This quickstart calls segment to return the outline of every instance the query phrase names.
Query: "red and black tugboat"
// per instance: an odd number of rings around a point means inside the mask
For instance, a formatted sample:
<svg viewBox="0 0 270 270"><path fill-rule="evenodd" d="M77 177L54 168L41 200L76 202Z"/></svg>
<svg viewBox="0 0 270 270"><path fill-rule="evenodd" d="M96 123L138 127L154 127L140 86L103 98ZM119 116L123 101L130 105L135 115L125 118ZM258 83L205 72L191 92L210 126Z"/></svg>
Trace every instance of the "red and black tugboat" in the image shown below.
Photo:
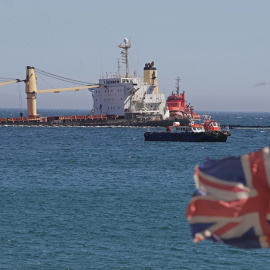
<svg viewBox="0 0 270 270"><path fill-rule="evenodd" d="M192 120L189 125L185 126L181 126L179 122L175 122L172 126L167 126L166 131L147 131L144 135L146 141L169 141L192 142L226 142L229 135L230 137L229 127L221 127L219 123L215 120L211 120L208 116L203 123L196 124Z"/></svg>
<svg viewBox="0 0 270 270"><path fill-rule="evenodd" d="M172 92L172 93L167 99L166 106L167 104L168 109L170 112L170 117L176 117L181 118L188 117L191 119L199 120L201 117L199 114L194 111L194 107L189 104L186 103L185 96L185 92L184 90L181 94L179 89L180 89L179 85L180 79L178 76L176 80L177 81L176 88L176 93Z"/></svg>

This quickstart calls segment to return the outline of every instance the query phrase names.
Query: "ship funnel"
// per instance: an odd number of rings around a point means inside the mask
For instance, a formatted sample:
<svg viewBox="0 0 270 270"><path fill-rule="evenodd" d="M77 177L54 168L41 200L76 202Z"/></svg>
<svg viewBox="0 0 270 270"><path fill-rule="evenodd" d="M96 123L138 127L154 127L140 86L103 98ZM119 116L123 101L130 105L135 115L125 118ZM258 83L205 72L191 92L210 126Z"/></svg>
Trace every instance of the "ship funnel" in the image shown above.
<svg viewBox="0 0 270 270"><path fill-rule="evenodd" d="M144 69L144 82L149 84L153 86L154 88L154 93L157 94L158 94L158 88L157 75L157 71L155 67L154 68L154 63L153 61L150 63L146 63Z"/></svg>

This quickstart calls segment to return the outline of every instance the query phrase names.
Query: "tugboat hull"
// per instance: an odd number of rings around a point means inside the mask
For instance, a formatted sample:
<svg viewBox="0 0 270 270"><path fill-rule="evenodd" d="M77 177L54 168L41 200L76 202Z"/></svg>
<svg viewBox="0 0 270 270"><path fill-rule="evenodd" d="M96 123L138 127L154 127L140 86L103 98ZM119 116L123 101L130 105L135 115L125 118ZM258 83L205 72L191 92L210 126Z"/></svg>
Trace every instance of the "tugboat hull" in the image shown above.
<svg viewBox="0 0 270 270"><path fill-rule="evenodd" d="M156 131L152 132L148 132L144 133L145 141L169 141L190 142L226 142L228 136L229 135L223 132L213 132L193 133L181 133L165 132L161 132Z"/></svg>

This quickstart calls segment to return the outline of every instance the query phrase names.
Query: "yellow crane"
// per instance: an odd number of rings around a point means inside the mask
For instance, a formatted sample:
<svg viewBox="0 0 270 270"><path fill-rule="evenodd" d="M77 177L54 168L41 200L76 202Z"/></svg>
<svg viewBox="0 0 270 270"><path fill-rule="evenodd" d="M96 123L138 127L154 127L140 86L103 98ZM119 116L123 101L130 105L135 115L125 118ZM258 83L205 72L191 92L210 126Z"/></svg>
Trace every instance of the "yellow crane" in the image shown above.
<svg viewBox="0 0 270 270"><path fill-rule="evenodd" d="M24 80L20 80L18 79L6 82L0 83L0 86L18 82L25 82L26 85L25 90L27 97L27 111L28 117L37 117L36 100L36 95L39 93L46 93L51 92L58 93L64 91L70 91L74 90L77 91L81 89L85 89L96 88L100 85L82 86L66 88L52 89L41 90L37 90L37 77L35 73L35 68L33 67L27 66L26 71L26 79Z"/></svg>
<svg viewBox="0 0 270 270"><path fill-rule="evenodd" d="M0 83L0 86L8 85L8 84L20 82L22 81L18 79L10 81Z"/></svg>

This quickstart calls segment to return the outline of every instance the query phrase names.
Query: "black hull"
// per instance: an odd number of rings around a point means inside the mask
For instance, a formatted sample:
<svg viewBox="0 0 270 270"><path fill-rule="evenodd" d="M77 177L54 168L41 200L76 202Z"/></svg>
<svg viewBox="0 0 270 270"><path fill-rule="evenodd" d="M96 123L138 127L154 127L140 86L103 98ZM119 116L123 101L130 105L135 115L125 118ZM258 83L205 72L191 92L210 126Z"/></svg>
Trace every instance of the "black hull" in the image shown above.
<svg viewBox="0 0 270 270"><path fill-rule="evenodd" d="M229 134L222 132L213 132L193 133L181 133L165 132L161 132L156 131L152 132L148 132L144 133L145 141L169 141L190 142L226 142L229 135Z"/></svg>

